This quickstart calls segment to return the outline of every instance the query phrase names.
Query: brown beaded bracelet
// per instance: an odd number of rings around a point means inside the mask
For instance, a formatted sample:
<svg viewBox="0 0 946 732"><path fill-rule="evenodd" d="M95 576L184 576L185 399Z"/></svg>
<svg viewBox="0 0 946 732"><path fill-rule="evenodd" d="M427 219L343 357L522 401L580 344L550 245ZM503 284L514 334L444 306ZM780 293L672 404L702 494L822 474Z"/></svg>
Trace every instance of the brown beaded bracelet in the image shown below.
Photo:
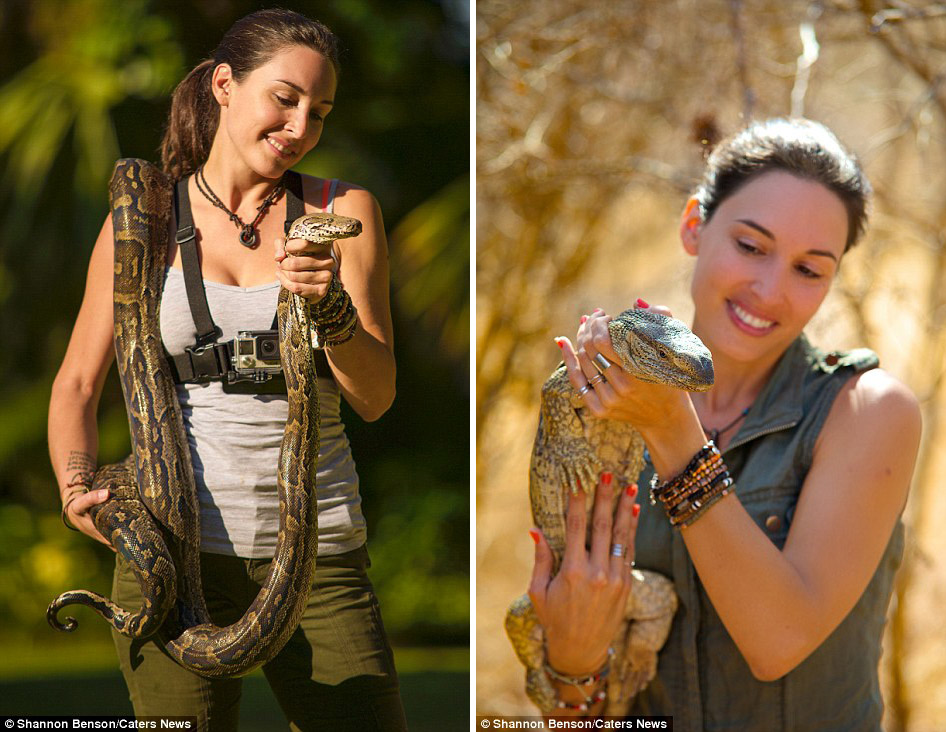
<svg viewBox="0 0 946 732"><path fill-rule="evenodd" d="M733 482L723 461L720 452L712 440L700 449L681 473L662 484L656 472L651 479L650 498L652 505L656 505L658 499L662 503L673 527L685 528L691 525L719 500L730 493Z"/></svg>
<svg viewBox="0 0 946 732"><path fill-rule="evenodd" d="M348 341L354 336L357 326L357 311L349 295L336 275L333 279L324 298L317 303L309 305L312 318L312 348L320 349L329 346L339 345Z"/></svg>

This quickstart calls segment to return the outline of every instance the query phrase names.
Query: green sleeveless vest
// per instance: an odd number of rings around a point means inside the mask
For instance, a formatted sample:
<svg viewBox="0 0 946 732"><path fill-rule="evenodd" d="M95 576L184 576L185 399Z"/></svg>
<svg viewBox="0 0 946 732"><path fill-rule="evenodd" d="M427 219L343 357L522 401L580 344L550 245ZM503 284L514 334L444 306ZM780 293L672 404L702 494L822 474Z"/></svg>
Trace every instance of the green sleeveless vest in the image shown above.
<svg viewBox="0 0 946 732"><path fill-rule="evenodd" d="M636 541L636 565L672 577L680 602L668 640L661 652L656 679L636 698L630 714L672 714L675 729L690 732L725 730L744 732L880 730L883 704L879 688L878 669L886 611L903 549L903 525L899 520L880 563L862 597L841 624L805 661L781 679L771 682L757 681L721 622L694 569L679 532L672 531L660 505L653 507L643 498ZM735 494L752 518L778 548L784 547L801 487L811 465L816 438L842 385L855 373L878 366L876 354L863 348L846 353L826 353L813 348L803 334L788 348L723 457L735 481ZM638 485L648 486L653 470L648 461Z"/></svg>

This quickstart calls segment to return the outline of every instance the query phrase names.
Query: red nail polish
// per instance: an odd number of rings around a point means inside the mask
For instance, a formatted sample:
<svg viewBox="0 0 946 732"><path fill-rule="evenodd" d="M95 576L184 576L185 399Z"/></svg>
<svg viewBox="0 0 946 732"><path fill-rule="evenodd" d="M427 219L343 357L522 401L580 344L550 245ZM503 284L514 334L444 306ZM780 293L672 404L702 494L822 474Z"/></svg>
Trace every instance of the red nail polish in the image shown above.
<svg viewBox="0 0 946 732"><path fill-rule="evenodd" d="M540 540L540 535L537 529L530 529L528 533L533 540L535 544L538 544Z"/></svg>
<svg viewBox="0 0 946 732"><path fill-rule="evenodd" d="M584 316L583 314L580 319L580 324L584 324L588 319L588 316Z"/></svg>
<svg viewBox="0 0 946 732"><path fill-rule="evenodd" d="M633 498L638 492L638 488L636 484L631 484L626 487L626 493L629 497Z"/></svg>
<svg viewBox="0 0 946 732"><path fill-rule="evenodd" d="M602 483L606 486L610 486L612 481L613 475L611 472L604 472L601 476Z"/></svg>
<svg viewBox="0 0 946 732"><path fill-rule="evenodd" d="M638 298L636 302L637 306L641 308L648 308L649 304L644 300L642 298Z"/></svg>
<svg viewBox="0 0 946 732"><path fill-rule="evenodd" d="M556 344L560 349L564 349L564 342L558 339L554 339Z"/></svg>
<svg viewBox="0 0 946 732"><path fill-rule="evenodd" d="M578 490L582 490L581 482L580 479L576 478L576 483Z"/></svg>
<svg viewBox="0 0 946 732"><path fill-rule="evenodd" d="M640 512L640 505L635 503L632 508L632 515L635 519L639 516Z"/></svg>

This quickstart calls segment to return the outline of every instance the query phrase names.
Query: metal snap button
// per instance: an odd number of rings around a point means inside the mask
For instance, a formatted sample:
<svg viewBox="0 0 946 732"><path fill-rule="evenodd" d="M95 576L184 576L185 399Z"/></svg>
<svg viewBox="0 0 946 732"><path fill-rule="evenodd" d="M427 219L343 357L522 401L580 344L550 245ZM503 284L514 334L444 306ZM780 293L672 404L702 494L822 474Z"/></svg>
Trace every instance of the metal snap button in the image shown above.
<svg viewBox="0 0 946 732"><path fill-rule="evenodd" d="M773 514L767 517L765 521L765 526L768 531L773 532L777 531L781 528L782 524L782 519L778 516Z"/></svg>

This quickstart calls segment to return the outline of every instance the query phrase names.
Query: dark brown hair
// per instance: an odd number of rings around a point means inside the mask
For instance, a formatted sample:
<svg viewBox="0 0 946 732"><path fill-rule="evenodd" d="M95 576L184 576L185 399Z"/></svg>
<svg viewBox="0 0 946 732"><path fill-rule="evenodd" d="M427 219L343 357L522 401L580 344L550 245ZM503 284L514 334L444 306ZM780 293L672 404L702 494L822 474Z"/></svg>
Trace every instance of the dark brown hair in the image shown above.
<svg viewBox="0 0 946 732"><path fill-rule="evenodd" d="M703 177L694 195L699 204L702 221L708 222L720 204L756 176L769 171L783 171L804 179L820 183L837 195L847 209L849 225L845 251L855 244L865 227L871 188L856 158L844 148L832 132L822 124L801 118L789 119L777 118L755 123L719 143L709 156Z"/></svg>
<svg viewBox="0 0 946 732"><path fill-rule="evenodd" d="M240 19L228 30L211 57L198 64L178 85L173 93L170 112L160 150L162 167L172 179L177 180L195 171L208 158L219 121L219 107L211 91L211 81L214 69L223 62L231 66L234 80L238 83L243 81L249 73L268 62L273 56L288 46L297 45L307 46L325 56L339 73L339 41L336 35L324 25L293 11L276 8L255 12Z"/></svg>

